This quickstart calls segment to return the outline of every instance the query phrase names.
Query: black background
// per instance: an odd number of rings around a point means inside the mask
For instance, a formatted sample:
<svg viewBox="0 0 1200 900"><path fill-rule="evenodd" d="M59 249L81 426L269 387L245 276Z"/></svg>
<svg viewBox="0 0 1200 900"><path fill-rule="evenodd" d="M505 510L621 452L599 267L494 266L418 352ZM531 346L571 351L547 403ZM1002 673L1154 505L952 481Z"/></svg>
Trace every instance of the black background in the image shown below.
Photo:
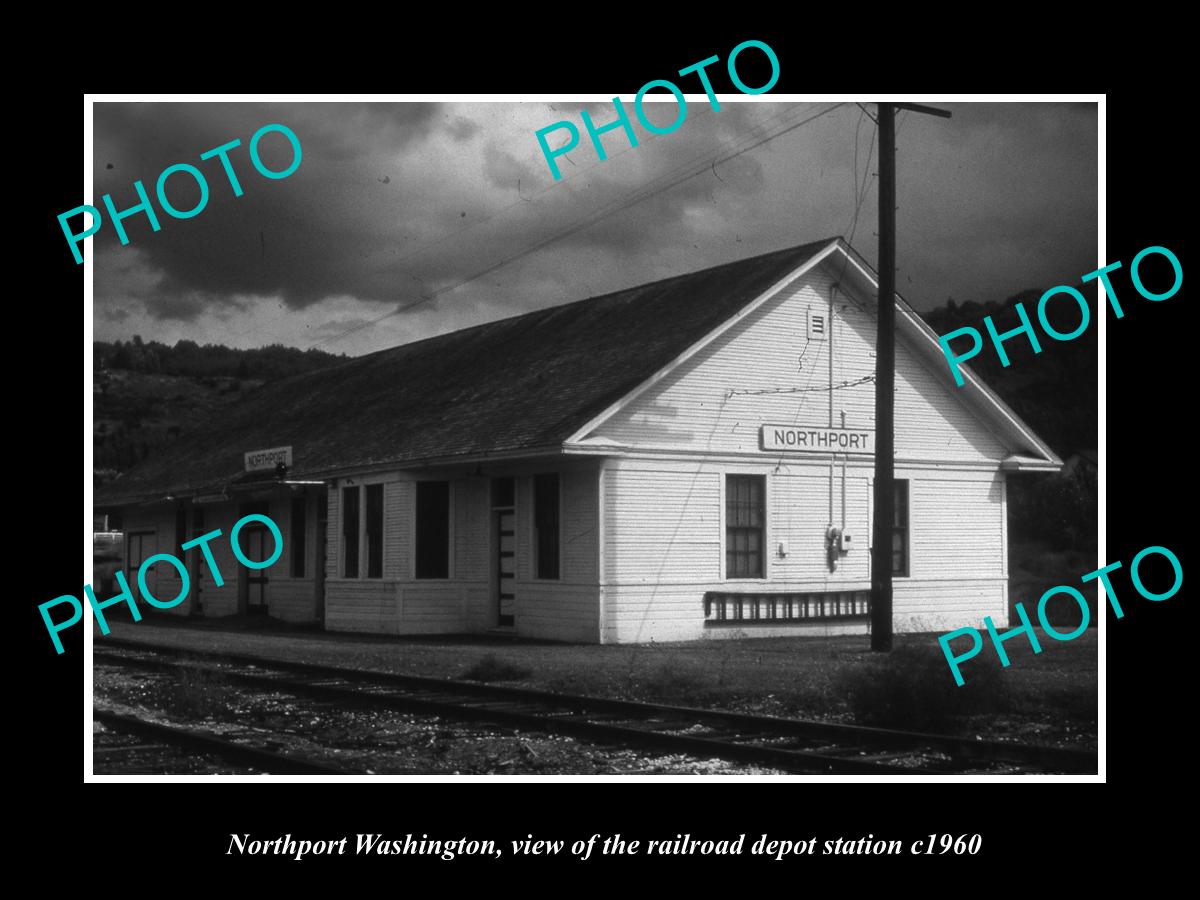
<svg viewBox="0 0 1200 900"><path fill-rule="evenodd" d="M791 860L671 858L653 860L653 874L715 886L720 873L802 875L816 870L882 884L896 872L919 872L933 889L973 890L978 881L943 880L963 870L1034 888L1025 865L1051 863L1061 876L1105 864L1103 846L1169 841L1168 799L1193 763L1180 754L1172 731L1192 707L1186 668L1185 590L1161 604L1137 598L1128 579L1128 561L1148 544L1169 546L1189 571L1182 517L1190 505L1192 385L1185 291L1160 304L1143 300L1128 286L1127 263L1146 245L1169 246L1187 269L1182 223L1187 170L1181 93L1163 88L1166 51L1153 44L1121 49L1126 63L1091 71L1086 61L1104 56L1089 34L1044 22L1023 24L1022 32L941 40L863 23L836 22L770 29L750 15L684 36L675 30L612 23L611 14L597 9L593 39L551 10L539 33L477 28L486 38L450 37L392 17L376 36L369 16L300 41L288 26L272 40L207 33L185 63L143 61L42 85L24 100L24 126L37 135L22 166L20 228L34 228L33 254L14 253L8 261L24 285L10 295L9 475L21 491L11 532L9 572L18 576L11 607L25 623L26 652L9 682L22 710L8 732L17 760L8 770L30 796L17 816L31 853L64 860L76 850L111 883L144 879L162 865L190 885L238 885L243 879L330 876L330 884L349 885L364 871L395 876L394 890L416 890L405 876L501 875L515 865L531 876L651 865L642 859L505 858L500 863L399 857L292 860L226 856L230 833L337 837L364 832L458 837L575 839L616 832L632 838L771 836L915 838L932 833L983 834L983 852L978 857L798 857ZM91 546L80 511L79 432L81 342L65 324L80 321L82 267L75 265L54 217L79 204L83 90L197 91L597 92L629 98L644 83L749 39L765 40L779 55L783 75L771 93L863 91L916 92L1107 91L1107 260L1126 263L1115 279L1127 315L1119 321L1107 312L1107 559L1126 563L1113 579L1127 615L1107 624L1107 786L956 784L915 784L517 783L221 785L214 792L183 784L84 784L82 772L82 628L64 635L67 653L56 657L35 606L59 594L77 594L81 545ZM763 84L750 52L738 60L746 84ZM720 65L712 67L715 90L731 91ZM549 890L579 890L579 882L546 882ZM113 42L137 44L136 36L113 34ZM493 881L493 889L532 883Z"/></svg>

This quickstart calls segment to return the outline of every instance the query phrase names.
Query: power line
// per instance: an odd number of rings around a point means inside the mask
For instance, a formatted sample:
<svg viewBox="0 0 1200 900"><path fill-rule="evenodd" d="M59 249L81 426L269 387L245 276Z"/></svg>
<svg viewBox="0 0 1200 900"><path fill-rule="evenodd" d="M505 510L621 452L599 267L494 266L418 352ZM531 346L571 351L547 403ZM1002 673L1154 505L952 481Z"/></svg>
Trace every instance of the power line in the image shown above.
<svg viewBox="0 0 1200 900"><path fill-rule="evenodd" d="M418 253L460 236L473 229L504 215L526 203L534 202L543 195L569 182L575 182L607 160L598 160L593 163L575 171L558 181L554 181L527 197L518 196L517 200L493 212L474 219L463 227L419 244L397 258L396 262L412 258ZM782 111L757 122L748 129L751 133L767 128L769 122L789 117L796 114L798 107L788 107ZM619 157L637 148L631 146L607 155L608 160ZM678 165L667 172L675 171L702 157L693 157L693 159ZM737 140L726 143L734 147L745 136ZM701 158L708 159L710 151ZM713 115L714 111L708 109L708 114Z"/></svg>
<svg viewBox="0 0 1200 900"><path fill-rule="evenodd" d="M727 399L739 395L761 395L828 392L858 386L875 380L875 376L871 374L852 381L844 381L832 386L793 388L779 388L755 390L728 390L725 395Z"/></svg>
<svg viewBox="0 0 1200 900"><path fill-rule="evenodd" d="M858 185L858 129L856 125L855 144L855 158L854 167L856 198L849 234L846 241L848 245L853 246L853 241L856 231L860 212L866 197L869 184L870 169L878 127L878 123L861 104L857 104L862 109L862 113L875 122L870 140L869 150L860 191ZM847 253L835 284L840 286L843 280L850 261ZM862 115L859 116L859 125L861 125Z"/></svg>
<svg viewBox="0 0 1200 900"><path fill-rule="evenodd" d="M465 280L433 292L398 308L390 310L372 319L354 326L337 334L320 340L310 345L310 349L324 343L335 341L369 327L392 316L413 308L435 298L441 294L456 288L518 258L514 257L505 260L491 269L476 273ZM622 202L638 192L652 190L655 186L700 163L705 167L724 161L719 154L714 158L711 150L703 154L684 161L669 168L643 185L634 192L615 199L601 206L572 223L574 225L582 222L590 216L600 213L609 207ZM732 141L721 141L727 151L737 147L741 143L752 138L755 134L769 132L768 123L777 120L783 120L797 113L797 107L791 107L773 116L768 117L765 121L751 126L749 133L741 136ZM399 258L399 260L410 258L419 251L434 246L451 238L460 236L466 231L478 224L503 214L508 210L520 205L518 201L472 225L428 242ZM600 164L597 162L570 177L575 178ZM549 242L573 234L581 228L563 233ZM558 185L557 183L546 186L539 194L544 194ZM611 156L618 156L634 148L627 148ZM538 246L528 247L525 252L533 252ZM726 158L731 158L738 153L734 153ZM673 185L666 185L663 190ZM604 217L599 215L597 221ZM814 108L809 105L808 110Z"/></svg>
<svg viewBox="0 0 1200 900"><path fill-rule="evenodd" d="M338 334L315 342L310 348L341 339L349 335L373 326L390 317L412 309L484 276L564 238L579 232L611 216L687 181L718 163L725 162L813 121L845 104L837 103L799 121L791 124L744 147L710 161L706 157L702 165L659 186L649 187L670 174L658 177L626 197L617 199L583 216L562 231L537 241L521 250L490 265L461 280L350 328Z"/></svg>

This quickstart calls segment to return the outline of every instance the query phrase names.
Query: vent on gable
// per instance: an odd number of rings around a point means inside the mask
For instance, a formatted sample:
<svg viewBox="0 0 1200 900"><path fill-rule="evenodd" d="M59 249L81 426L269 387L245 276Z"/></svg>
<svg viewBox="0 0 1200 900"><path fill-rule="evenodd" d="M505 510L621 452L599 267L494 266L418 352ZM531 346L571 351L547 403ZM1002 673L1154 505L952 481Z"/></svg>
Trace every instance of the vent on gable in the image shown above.
<svg viewBox="0 0 1200 900"><path fill-rule="evenodd" d="M815 311L810 308L808 312L808 338L811 340L827 340L828 323L827 314L823 311Z"/></svg>

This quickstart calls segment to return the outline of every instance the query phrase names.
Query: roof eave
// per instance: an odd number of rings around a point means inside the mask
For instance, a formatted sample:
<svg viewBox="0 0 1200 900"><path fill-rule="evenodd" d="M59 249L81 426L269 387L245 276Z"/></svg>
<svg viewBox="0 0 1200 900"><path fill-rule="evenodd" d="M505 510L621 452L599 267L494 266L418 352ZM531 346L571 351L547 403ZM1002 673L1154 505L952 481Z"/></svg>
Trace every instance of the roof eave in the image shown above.
<svg viewBox="0 0 1200 900"><path fill-rule="evenodd" d="M1055 473L1061 471L1063 467L1062 461L1057 459L1051 460L1044 460L1030 457L1010 456L1001 462L1000 467L1005 472L1048 472Z"/></svg>
<svg viewBox="0 0 1200 900"><path fill-rule="evenodd" d="M996 432L1007 438L1008 442L1023 445L1040 455L1036 458L1042 470L1055 472L1062 467L1062 459L1009 406L967 366L960 368L964 376L964 385L950 388L960 393L963 400L977 409ZM895 299L899 313L898 326L929 359L944 363L945 357L936 333L897 291ZM868 289L878 291L878 274L844 241L838 240L837 245L851 263L851 269ZM950 380L947 370L941 377L949 384Z"/></svg>

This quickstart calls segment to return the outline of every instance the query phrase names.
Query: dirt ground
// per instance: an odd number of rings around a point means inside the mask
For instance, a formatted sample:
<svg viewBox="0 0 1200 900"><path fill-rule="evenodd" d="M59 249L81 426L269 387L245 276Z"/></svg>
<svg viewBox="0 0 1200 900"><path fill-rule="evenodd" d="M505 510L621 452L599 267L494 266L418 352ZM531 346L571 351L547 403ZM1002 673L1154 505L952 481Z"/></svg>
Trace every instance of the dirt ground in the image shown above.
<svg viewBox="0 0 1200 900"><path fill-rule="evenodd" d="M110 622L113 636L156 643L444 678L471 678L566 692L672 703L682 705L887 726L1094 749L1097 717L1097 636L1094 628L1069 643L1045 639L1037 656L1020 637L1005 643L1013 664L1001 669L985 637L985 651L962 666L966 687L956 687L933 634L896 636L896 650L889 656L870 653L867 636L763 638L638 645L572 645L484 635L407 637L335 634L268 621L240 619L189 620L160 616L137 623ZM95 631L97 647L105 638Z"/></svg>

